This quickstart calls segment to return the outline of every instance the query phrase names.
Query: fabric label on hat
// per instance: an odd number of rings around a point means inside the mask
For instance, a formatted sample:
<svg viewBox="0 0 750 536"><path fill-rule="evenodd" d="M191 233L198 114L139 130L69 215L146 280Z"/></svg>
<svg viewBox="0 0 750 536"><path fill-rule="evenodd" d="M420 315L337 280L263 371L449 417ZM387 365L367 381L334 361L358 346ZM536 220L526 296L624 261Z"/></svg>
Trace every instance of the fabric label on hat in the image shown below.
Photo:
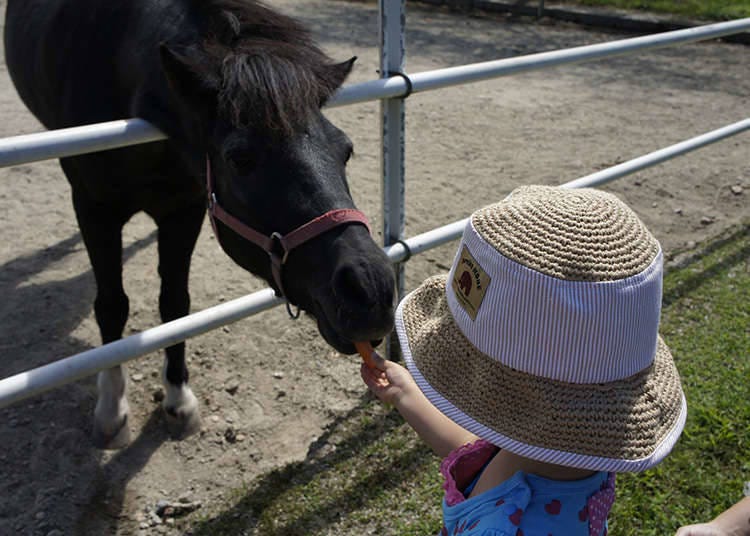
<svg viewBox="0 0 750 536"><path fill-rule="evenodd" d="M468 248L464 245L457 263L455 267L452 283L452 288L459 304L461 305L472 320L476 320L478 312L491 280L490 276L486 273L472 255Z"/></svg>

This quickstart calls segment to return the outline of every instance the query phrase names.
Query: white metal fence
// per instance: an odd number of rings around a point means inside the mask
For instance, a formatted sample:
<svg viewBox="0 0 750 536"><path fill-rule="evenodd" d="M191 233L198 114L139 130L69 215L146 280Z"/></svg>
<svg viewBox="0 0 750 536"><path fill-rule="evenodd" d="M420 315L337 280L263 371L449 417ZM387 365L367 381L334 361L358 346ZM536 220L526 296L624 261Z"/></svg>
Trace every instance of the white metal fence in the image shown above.
<svg viewBox="0 0 750 536"><path fill-rule="evenodd" d="M410 238L403 238L404 218L404 106L403 97L413 93L496 78L513 74L716 38L750 30L750 18L646 36L405 75L402 71L404 52L404 18L405 0L380 0L381 30L381 68L382 78L342 88L327 106L334 107L381 99L381 125L383 133L382 167L384 184L383 209L385 252L395 264L408 257L439 246L460 236L467 219L454 222ZM269 288L204 310L111 343L0 380L0 408L225 325L268 309L282 302ZM105 150L165 139L164 134L144 120L136 118L14 137L0 140L0 167ZM562 186L571 188L595 186L613 180L750 129L750 117L732 124L567 183ZM399 292L402 287L403 275L399 271Z"/></svg>

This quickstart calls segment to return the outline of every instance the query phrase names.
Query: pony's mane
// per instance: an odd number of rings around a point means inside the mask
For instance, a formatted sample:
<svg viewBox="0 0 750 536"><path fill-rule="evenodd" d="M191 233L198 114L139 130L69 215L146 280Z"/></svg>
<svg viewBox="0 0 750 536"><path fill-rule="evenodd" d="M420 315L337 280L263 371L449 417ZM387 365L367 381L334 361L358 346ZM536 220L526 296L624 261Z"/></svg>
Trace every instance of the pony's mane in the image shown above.
<svg viewBox="0 0 750 536"><path fill-rule="evenodd" d="M220 67L222 85L219 95L219 106L236 127L262 128L266 131L288 133L304 123L311 111L318 109L335 91L342 82L330 58L321 51L305 28L291 18L272 10L258 2L247 0L194 0L208 21L208 29L203 47Z"/></svg>

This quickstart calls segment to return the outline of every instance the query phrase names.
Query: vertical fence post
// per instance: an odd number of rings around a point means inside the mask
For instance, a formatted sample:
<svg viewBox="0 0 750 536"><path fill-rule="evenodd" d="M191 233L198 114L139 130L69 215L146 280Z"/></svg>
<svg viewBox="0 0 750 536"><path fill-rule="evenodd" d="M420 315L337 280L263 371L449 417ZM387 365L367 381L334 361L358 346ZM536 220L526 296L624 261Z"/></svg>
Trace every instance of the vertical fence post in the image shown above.
<svg viewBox="0 0 750 536"><path fill-rule="evenodd" d="M380 100L382 141L381 154L383 221L383 234L384 246L390 245L403 238L404 226L405 183L404 179L405 143L405 115L404 100L399 98L392 98ZM405 60L405 0L379 0L380 24L380 70L381 78L387 78L396 73L403 73ZM398 298L402 297L404 289L404 265L400 263L395 265ZM386 345L386 354L393 358L398 356L398 347L397 341L393 335Z"/></svg>

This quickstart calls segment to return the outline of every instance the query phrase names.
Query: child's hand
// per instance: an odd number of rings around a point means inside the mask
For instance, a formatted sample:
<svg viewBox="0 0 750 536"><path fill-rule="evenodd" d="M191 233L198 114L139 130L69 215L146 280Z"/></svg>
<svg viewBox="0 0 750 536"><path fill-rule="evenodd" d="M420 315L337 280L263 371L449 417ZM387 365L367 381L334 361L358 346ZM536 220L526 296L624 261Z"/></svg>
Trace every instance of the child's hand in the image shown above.
<svg viewBox="0 0 750 536"><path fill-rule="evenodd" d="M362 378L367 386L374 395L384 403L392 404L398 407L398 403L403 397L414 389L418 389L412 377L406 368L394 362L383 359L375 353L372 353L373 361L376 368L372 368L363 363L360 370Z"/></svg>
<svg viewBox="0 0 750 536"><path fill-rule="evenodd" d="M746 536L750 535L750 526L748 522L750 518L750 496L745 496L744 498L721 513L714 519L709 522L680 527L675 536Z"/></svg>
<svg viewBox="0 0 750 536"><path fill-rule="evenodd" d="M730 536L730 533L712 523L704 523L681 527L674 536Z"/></svg>
<svg viewBox="0 0 750 536"><path fill-rule="evenodd" d="M370 366L363 363L360 369L361 376L372 393L384 403L394 405L402 416L425 442L441 457L447 456L450 452L470 441L475 441L477 437L454 422L435 407L423 393L407 369L400 365L391 361L385 360L373 352Z"/></svg>

